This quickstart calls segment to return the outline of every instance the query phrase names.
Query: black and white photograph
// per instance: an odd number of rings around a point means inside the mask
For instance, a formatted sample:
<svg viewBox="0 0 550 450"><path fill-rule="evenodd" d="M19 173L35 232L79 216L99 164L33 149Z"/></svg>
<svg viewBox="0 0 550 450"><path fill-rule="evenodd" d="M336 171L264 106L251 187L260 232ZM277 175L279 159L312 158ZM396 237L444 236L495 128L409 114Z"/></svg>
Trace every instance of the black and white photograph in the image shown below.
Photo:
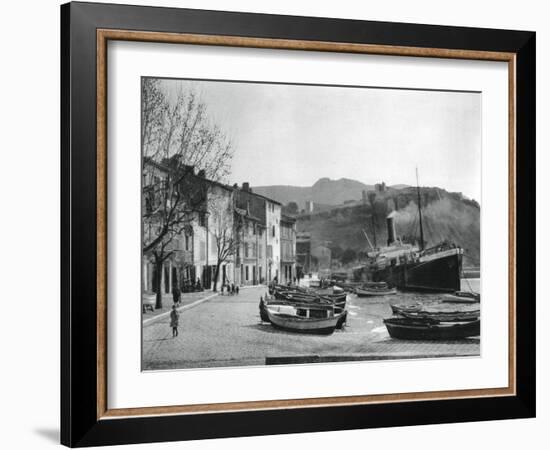
<svg viewBox="0 0 550 450"><path fill-rule="evenodd" d="M480 355L481 93L358 86L305 85L242 81L141 78L142 236L142 370L166 370L216 367L349 362L400 359L474 357Z"/></svg>

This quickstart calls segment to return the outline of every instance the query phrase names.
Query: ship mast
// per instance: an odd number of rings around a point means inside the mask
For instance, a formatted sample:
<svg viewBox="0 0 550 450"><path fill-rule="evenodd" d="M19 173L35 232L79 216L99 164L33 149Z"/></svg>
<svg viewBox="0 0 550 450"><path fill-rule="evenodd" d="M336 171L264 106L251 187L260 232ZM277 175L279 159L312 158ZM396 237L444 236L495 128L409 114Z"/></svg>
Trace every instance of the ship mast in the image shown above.
<svg viewBox="0 0 550 450"><path fill-rule="evenodd" d="M371 216L372 228L373 232L374 246L373 250L377 248L376 224L375 220L374 201L375 195L374 193L370 193L368 194L368 198L371 208ZM366 203L367 197L365 194L363 197L363 203L365 206L365 211L366 209Z"/></svg>
<svg viewBox="0 0 550 450"><path fill-rule="evenodd" d="M418 168L416 168L417 193L418 201L419 222L420 230L420 245L419 247L421 251L424 249L424 240L423 225L422 220L421 201L420 190L419 186L418 175Z"/></svg>

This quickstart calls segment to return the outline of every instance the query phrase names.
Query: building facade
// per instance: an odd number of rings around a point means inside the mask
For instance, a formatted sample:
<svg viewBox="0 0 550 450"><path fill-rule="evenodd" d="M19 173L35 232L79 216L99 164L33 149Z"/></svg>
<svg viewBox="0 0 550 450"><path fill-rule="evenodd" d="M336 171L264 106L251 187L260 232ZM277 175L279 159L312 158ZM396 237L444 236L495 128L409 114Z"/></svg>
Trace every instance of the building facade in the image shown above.
<svg viewBox="0 0 550 450"><path fill-rule="evenodd" d="M282 215L280 221L280 253L281 257L280 280L281 284L293 283L295 278L297 277L296 270L296 219L290 216Z"/></svg>
<svg viewBox="0 0 550 450"><path fill-rule="evenodd" d="M295 275L295 224L291 218L281 219L281 203L252 192L248 184L230 186L206 179L202 170L195 174L193 168L171 163L161 164L145 161L143 188L143 230L144 242L154 240L155 234L162 228L163 216L154 212L159 210L158 192L173 192L178 189L190 199L178 205L179 213L186 216L178 226L176 234L170 235L170 244L162 249L170 254L163 262L161 271L155 259L156 248L142 253L142 292L155 292L159 286L163 294L170 294L176 286L185 292L187 287L199 284L205 289L218 288L223 284L248 285L263 284L280 277L283 270L285 282L292 280ZM170 186L171 180L179 180L180 186ZM176 197L170 196L168 206Z"/></svg>
<svg viewBox="0 0 550 450"><path fill-rule="evenodd" d="M191 281L198 282L206 289L212 288L215 280L218 262L220 258L220 266L217 280L218 286L231 281L231 276L234 272L234 253L230 253L223 260L219 257L224 255L224 248L231 245L231 241L234 237L233 196L233 189L225 185L208 180L204 180L207 187L205 202L202 211L195 213L192 225L194 239L193 264L194 268L193 272L195 276Z"/></svg>
<svg viewBox="0 0 550 450"><path fill-rule="evenodd" d="M194 257L193 244L192 215L182 216L180 233L170 235L164 240L168 243L158 254L163 257L162 266L158 269L154 251L142 252L142 292L154 293L159 286L163 294L170 294L176 286L180 286L181 280L190 274ZM162 164L144 159L142 186L143 190L142 199L142 239L144 244L152 242L159 233L162 222L162 202L166 197L164 193L166 189L178 189L170 184L174 174L169 160ZM185 165L181 170L189 170ZM165 259L162 255L168 255Z"/></svg>
<svg viewBox="0 0 550 450"><path fill-rule="evenodd" d="M310 233L306 232L301 232L296 234L296 269L298 278L302 278L306 275L312 272L311 247L311 237Z"/></svg>
<svg viewBox="0 0 550 450"><path fill-rule="evenodd" d="M267 278L268 282L275 281L280 282L281 253L280 243L281 213L281 204L275 201L266 198L265 201L266 221L267 233Z"/></svg>

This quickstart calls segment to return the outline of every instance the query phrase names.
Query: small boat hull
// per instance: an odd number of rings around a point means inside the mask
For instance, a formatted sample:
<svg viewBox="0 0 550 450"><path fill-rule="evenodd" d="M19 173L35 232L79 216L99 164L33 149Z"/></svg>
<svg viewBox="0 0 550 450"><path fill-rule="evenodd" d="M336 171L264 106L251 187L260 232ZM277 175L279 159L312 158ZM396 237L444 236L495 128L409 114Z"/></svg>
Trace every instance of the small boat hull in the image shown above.
<svg viewBox="0 0 550 450"><path fill-rule="evenodd" d="M480 303L480 294L460 291L453 294L446 294L442 300L443 302L448 303L460 303L465 304Z"/></svg>
<svg viewBox="0 0 550 450"><path fill-rule="evenodd" d="M480 335L480 320L465 322L440 322L428 320L419 320L417 321L405 318L390 318L384 320L388 332L392 338L407 340L452 340L463 339Z"/></svg>
<svg viewBox="0 0 550 450"><path fill-rule="evenodd" d="M301 333L320 334L330 334L334 332L335 328L339 329L343 327L347 318L347 311L339 310L335 313L335 307L320 307L315 309L318 313L325 314L326 312L326 317L304 317L296 314L297 309L308 307L286 302L266 303L260 302L260 315L263 320L270 323L275 327L289 331Z"/></svg>
<svg viewBox="0 0 550 450"><path fill-rule="evenodd" d="M375 288L373 289L365 288L356 288L356 295L359 297L373 297L378 296L395 295L398 291L394 288L379 289Z"/></svg>
<svg viewBox="0 0 550 450"><path fill-rule="evenodd" d="M440 304L424 305L417 304L413 305L390 305L394 315L412 320L429 320L441 322L465 322L478 320L480 316L480 311L479 307L469 306L464 305L454 307L441 302Z"/></svg>
<svg viewBox="0 0 550 450"><path fill-rule="evenodd" d="M268 308L268 316L271 324L278 328L299 333L322 334L329 334L333 333L338 323L339 316L323 319L309 319L286 315L270 313Z"/></svg>

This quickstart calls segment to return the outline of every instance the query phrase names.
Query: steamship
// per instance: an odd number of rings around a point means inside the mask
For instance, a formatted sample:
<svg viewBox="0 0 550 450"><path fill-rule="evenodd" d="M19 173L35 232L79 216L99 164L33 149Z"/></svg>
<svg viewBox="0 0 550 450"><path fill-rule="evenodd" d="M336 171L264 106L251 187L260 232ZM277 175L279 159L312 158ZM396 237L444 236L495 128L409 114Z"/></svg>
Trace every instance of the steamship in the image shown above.
<svg viewBox="0 0 550 450"><path fill-rule="evenodd" d="M368 253L369 260L366 267L368 276L372 281L384 281L391 287L396 287L401 290L433 292L453 292L460 291L461 287L462 259L463 249L453 243L445 241L435 246L428 248L424 248L424 234L422 220L422 213L419 188L417 185L418 205L418 211L420 234L418 244L403 243L397 238L394 219L396 215L395 211L389 214L386 219L388 238L386 247L378 248Z"/></svg>

